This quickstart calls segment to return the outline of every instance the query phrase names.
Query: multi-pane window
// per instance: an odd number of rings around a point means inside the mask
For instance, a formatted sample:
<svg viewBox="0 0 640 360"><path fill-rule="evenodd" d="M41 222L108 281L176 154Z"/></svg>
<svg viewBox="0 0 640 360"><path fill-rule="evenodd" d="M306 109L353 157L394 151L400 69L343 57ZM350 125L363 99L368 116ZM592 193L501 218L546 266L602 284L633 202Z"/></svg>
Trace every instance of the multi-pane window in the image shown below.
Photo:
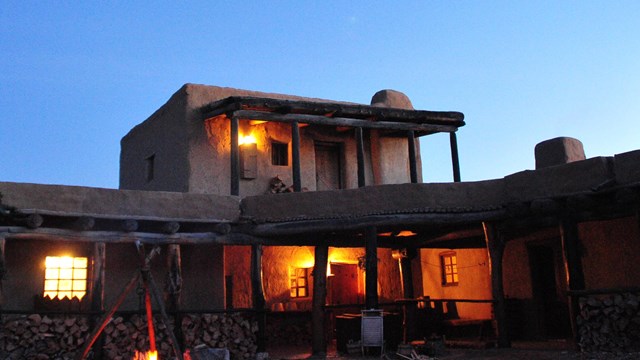
<svg viewBox="0 0 640 360"><path fill-rule="evenodd" d="M75 298L82 299L86 293L87 284L88 262L88 258L84 257L52 256L47 256L45 262L45 270L44 297L63 299L65 297L69 299Z"/></svg>
<svg viewBox="0 0 640 360"><path fill-rule="evenodd" d="M291 270L290 279L290 294L291 298L300 298L309 296L308 277L310 268L295 268Z"/></svg>
<svg viewBox="0 0 640 360"><path fill-rule="evenodd" d="M458 274L457 257L455 252L448 252L440 255L441 262L442 278L442 285L454 285L458 284Z"/></svg>
<svg viewBox="0 0 640 360"><path fill-rule="evenodd" d="M272 165L283 166L288 166L288 144L272 141L271 145Z"/></svg>

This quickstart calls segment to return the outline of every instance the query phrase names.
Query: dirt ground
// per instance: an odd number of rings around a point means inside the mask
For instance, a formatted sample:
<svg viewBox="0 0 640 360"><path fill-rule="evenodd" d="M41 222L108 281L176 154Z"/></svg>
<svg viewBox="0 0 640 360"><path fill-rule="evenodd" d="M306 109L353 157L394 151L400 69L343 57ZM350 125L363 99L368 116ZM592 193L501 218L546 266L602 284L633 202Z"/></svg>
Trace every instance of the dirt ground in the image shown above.
<svg viewBox="0 0 640 360"><path fill-rule="evenodd" d="M561 342L530 342L525 343L514 343L512 348L500 349L495 348L483 349L473 349L447 348L435 356L430 357L429 360L446 360L463 359L486 360L508 360L512 359L521 360L640 360L640 352L626 353L585 353L575 350L572 344ZM306 347L286 347L269 350L269 359L274 360L309 359L315 359ZM325 359L336 360L377 360L381 359L380 355L375 356L349 355L339 354L330 349ZM381 358L387 360L410 360L392 353L387 353ZM419 360L427 360L426 357L421 356Z"/></svg>

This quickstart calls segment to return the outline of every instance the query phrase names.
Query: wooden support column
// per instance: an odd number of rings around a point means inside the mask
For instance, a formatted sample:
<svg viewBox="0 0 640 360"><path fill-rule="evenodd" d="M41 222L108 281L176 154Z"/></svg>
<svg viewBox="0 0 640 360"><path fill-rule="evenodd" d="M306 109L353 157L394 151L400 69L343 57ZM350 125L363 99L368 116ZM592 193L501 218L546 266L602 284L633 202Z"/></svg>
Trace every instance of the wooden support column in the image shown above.
<svg viewBox="0 0 640 360"><path fill-rule="evenodd" d="M492 289L493 307L496 324L497 338L497 346L503 348L511 347L511 341L508 332L508 328L503 283L503 256L505 245L504 240L495 224L487 223L483 223L486 244L489 256L489 268L491 279Z"/></svg>
<svg viewBox="0 0 640 360"><path fill-rule="evenodd" d="M295 192L299 192L302 190L301 181L301 175L300 140L299 124L298 121L291 121L292 151L292 171L293 187Z"/></svg>
<svg viewBox="0 0 640 360"><path fill-rule="evenodd" d="M4 304L4 293L2 283L4 276L6 272L5 245L6 241L5 237L1 234L0 235L0 315Z"/></svg>
<svg viewBox="0 0 640 360"><path fill-rule="evenodd" d="M416 304L413 300L415 296L414 293L412 268L411 264L412 260L416 255L416 249L404 249L406 250L399 253L398 262L401 278L403 297L406 301L403 302L404 316L403 315L404 328L403 339L406 344L415 339L416 321Z"/></svg>
<svg viewBox="0 0 640 360"><path fill-rule="evenodd" d="M364 148L363 127L356 127L355 130L356 135L357 157L357 165L358 183L358 187L362 187L366 186L365 171Z"/></svg>
<svg viewBox="0 0 640 360"><path fill-rule="evenodd" d="M412 129L407 132L408 146L409 159L410 171L410 177L411 183L418 183L417 162L416 150L415 137L415 133Z"/></svg>
<svg viewBox="0 0 640 360"><path fill-rule="evenodd" d="M89 324L92 329L99 323L100 315L105 309L104 304L104 297L105 293L104 289L105 283L106 249L106 244L103 242L94 243L93 258L93 262L91 296L91 310L95 313L90 318ZM96 348L94 351L96 359L102 359L103 357L102 349L104 342L104 335L102 333L96 340Z"/></svg>
<svg viewBox="0 0 640 360"><path fill-rule="evenodd" d="M240 181L240 167L239 144L239 120L236 116L232 116L230 120L230 136L231 140L230 159L231 163L230 165L231 175L230 182L231 180L230 189L230 194L237 196L239 195Z"/></svg>
<svg viewBox="0 0 640 360"><path fill-rule="evenodd" d="M560 228L563 256L564 267L567 283L568 291L585 290L585 282L581 259L582 255L580 251L581 243L579 237L577 222L571 218L566 216L561 219ZM569 312L572 331L576 344L580 341L576 320L579 310L578 297L570 295L569 302Z"/></svg>
<svg viewBox="0 0 640 360"><path fill-rule="evenodd" d="M262 245L253 244L251 248L251 281L253 306L256 316L258 325L257 344L257 352L266 352L266 321L265 302L262 277L262 254L263 250Z"/></svg>
<svg viewBox="0 0 640 360"><path fill-rule="evenodd" d="M168 271L164 297L168 310L174 312L175 316L175 324L182 324L182 313L180 312L181 304L182 273L181 262L181 247L177 244L169 244L167 247L167 263ZM174 334L180 348L184 350L184 339L181 326L176 326L174 329Z"/></svg>
<svg viewBox="0 0 640 360"><path fill-rule="evenodd" d="M313 276L312 321L312 352L314 356L322 356L326 355L327 349L327 343L325 331L325 320L324 307L326 303L327 287L327 276L328 246L323 244L315 247L315 256Z"/></svg>
<svg viewBox="0 0 640 360"><path fill-rule="evenodd" d="M454 182L461 182L460 168L458 150L457 141L457 137L455 132L449 132L450 139L450 143L452 163L453 173Z"/></svg>
<svg viewBox="0 0 640 360"><path fill-rule="evenodd" d="M371 226L366 228L365 229L365 274L366 278L365 287L365 305L366 309L378 309L378 296L377 279L378 275L377 262L378 262L377 255L377 230L375 226Z"/></svg>

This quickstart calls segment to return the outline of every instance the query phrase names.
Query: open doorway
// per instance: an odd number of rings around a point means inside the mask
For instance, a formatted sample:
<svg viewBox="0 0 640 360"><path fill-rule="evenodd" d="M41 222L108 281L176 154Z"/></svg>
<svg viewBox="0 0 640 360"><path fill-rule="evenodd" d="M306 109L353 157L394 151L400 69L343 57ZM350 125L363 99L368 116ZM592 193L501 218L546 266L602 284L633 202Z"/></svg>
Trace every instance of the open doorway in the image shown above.
<svg viewBox="0 0 640 360"><path fill-rule="evenodd" d="M536 337L542 339L566 339L571 337L571 332L567 299L562 289L566 288L561 276L562 264L561 247L552 243L541 245L528 245L528 253L530 262L535 322L534 327Z"/></svg>

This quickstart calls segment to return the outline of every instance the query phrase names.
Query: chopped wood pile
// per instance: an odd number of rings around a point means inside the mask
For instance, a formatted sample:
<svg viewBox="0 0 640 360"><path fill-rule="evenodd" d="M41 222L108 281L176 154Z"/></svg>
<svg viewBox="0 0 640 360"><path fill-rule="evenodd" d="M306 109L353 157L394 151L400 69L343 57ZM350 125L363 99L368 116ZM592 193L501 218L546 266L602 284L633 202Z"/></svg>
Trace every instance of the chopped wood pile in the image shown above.
<svg viewBox="0 0 640 360"><path fill-rule="evenodd" d="M60 360L73 359L77 351L81 350L91 330L86 316L43 316L35 314L10 317L3 317L3 327L0 331L0 359L15 360ZM198 345L205 345L212 348L228 348L232 359L249 359L254 357L257 349L256 341L257 323L239 313L232 314L212 314L184 315L182 322L185 348L194 348ZM133 315L127 318L118 315L104 328L102 350L104 359L131 360L135 351L144 352L149 351L149 343L146 317L142 315ZM157 348L160 360L174 357L167 331L159 316L154 316L154 324ZM98 341L93 347L94 352L100 346ZM173 329L173 318L168 326Z"/></svg>
<svg viewBox="0 0 640 360"><path fill-rule="evenodd" d="M251 320L239 313L231 314L211 314L189 315L184 316L182 323L182 328L184 336L184 340L186 348L194 348L199 345L203 344L212 348L226 348L229 350L231 359L237 360L254 358L257 350L257 339L256 335L258 330L257 322Z"/></svg>
<svg viewBox="0 0 640 360"><path fill-rule="evenodd" d="M582 351L589 352L597 351L614 352L626 352L640 349L640 294L626 293L602 297L596 295L580 298L580 312L577 317L577 322L579 330L579 345Z"/></svg>
<svg viewBox="0 0 640 360"><path fill-rule="evenodd" d="M2 322L4 327L0 333L0 359L35 359L39 360L56 359L71 359L75 353L77 349L81 348L90 330L86 318L76 317L52 317L33 314L26 316L13 317Z"/></svg>
<svg viewBox="0 0 640 360"><path fill-rule="evenodd" d="M289 316L276 316L277 314L272 314L268 317L266 329L267 343L274 345L307 345L311 343L312 339L311 317L310 314L300 315L296 317L292 316L289 312Z"/></svg>

